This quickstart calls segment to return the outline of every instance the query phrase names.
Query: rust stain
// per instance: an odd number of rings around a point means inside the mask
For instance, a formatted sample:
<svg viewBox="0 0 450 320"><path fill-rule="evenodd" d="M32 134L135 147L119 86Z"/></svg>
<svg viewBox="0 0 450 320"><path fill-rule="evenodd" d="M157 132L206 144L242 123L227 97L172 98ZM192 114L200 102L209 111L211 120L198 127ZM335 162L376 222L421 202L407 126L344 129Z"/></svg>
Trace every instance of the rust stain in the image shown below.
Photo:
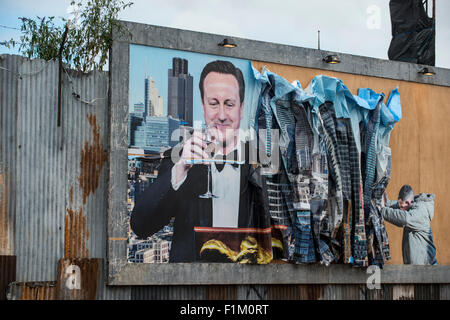
<svg viewBox="0 0 450 320"><path fill-rule="evenodd" d="M23 286L21 295L20 300L57 300L57 291L56 282L37 282L18 284L17 285Z"/></svg>
<svg viewBox="0 0 450 320"><path fill-rule="evenodd" d="M71 202L69 202L71 206L73 203L73 186L72 186L69 192L69 201Z"/></svg>
<svg viewBox="0 0 450 320"><path fill-rule="evenodd" d="M206 300L236 300L237 296L237 286L223 285L211 285L206 287Z"/></svg>
<svg viewBox="0 0 450 320"><path fill-rule="evenodd" d="M65 217L64 244L64 256L66 259L73 258L89 258L89 251L86 247L86 242L89 235L87 228L87 221L86 217L83 213L82 209L78 212L70 208L66 208L67 213Z"/></svg>
<svg viewBox="0 0 450 320"><path fill-rule="evenodd" d="M81 160L80 165L81 169L81 173L78 179L80 187L83 193L83 204L85 204L88 196L92 193L93 194L98 187L101 171L107 160L106 152L102 143L102 139L95 115L90 114L86 116L93 131L93 142L91 145L87 140L81 153Z"/></svg>
<svg viewBox="0 0 450 320"><path fill-rule="evenodd" d="M58 300L95 300L97 295L97 291L100 274L101 259L60 259L58 263L58 279L57 284L58 290ZM74 289L67 286L67 281L71 281L71 277L78 277L78 281L80 281L78 289ZM76 266L78 271L75 271L74 266ZM71 265L72 269L68 269Z"/></svg>
<svg viewBox="0 0 450 320"><path fill-rule="evenodd" d="M0 166L0 255L11 255L9 244L9 221L7 209L8 195L8 187L6 175Z"/></svg>

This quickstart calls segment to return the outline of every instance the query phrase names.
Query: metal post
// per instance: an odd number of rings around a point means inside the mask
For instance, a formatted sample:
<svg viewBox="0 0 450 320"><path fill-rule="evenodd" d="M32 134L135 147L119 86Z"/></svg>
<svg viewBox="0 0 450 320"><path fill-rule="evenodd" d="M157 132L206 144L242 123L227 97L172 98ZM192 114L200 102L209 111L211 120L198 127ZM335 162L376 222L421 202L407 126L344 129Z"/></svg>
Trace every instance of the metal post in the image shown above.
<svg viewBox="0 0 450 320"><path fill-rule="evenodd" d="M318 50L320 50L320 30L318 30Z"/></svg>

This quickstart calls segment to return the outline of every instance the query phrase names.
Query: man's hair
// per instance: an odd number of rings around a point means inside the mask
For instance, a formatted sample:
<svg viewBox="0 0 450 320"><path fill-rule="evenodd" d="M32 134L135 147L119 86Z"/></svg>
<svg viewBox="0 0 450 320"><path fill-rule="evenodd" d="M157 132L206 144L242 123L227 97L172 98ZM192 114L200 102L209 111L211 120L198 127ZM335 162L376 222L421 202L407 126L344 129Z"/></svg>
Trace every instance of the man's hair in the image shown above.
<svg viewBox="0 0 450 320"><path fill-rule="evenodd" d="M414 199L414 195L412 187L409 185L403 185L399 192L398 199L405 200L409 199L413 200Z"/></svg>
<svg viewBox="0 0 450 320"><path fill-rule="evenodd" d="M235 67L231 62L219 60L217 60L207 64L202 71L200 78L199 85L201 96L202 102L204 98L204 80L210 72L215 72L223 74L228 74L233 75L236 79L238 83L239 87L240 104L242 104L244 100L245 92L245 85L242 72L240 69Z"/></svg>

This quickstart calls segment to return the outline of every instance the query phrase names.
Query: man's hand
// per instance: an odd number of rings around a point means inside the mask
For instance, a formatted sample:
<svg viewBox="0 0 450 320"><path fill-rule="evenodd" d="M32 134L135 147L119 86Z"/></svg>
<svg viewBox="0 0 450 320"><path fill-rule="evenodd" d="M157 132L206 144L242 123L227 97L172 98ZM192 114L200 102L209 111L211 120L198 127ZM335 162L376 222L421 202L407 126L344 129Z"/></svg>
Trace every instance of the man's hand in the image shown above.
<svg viewBox="0 0 450 320"><path fill-rule="evenodd" d="M194 130L193 135L188 139L184 145L180 160L175 164L175 184L177 184L181 181L186 177L187 173L193 164L188 162L188 160L193 160L210 159L210 152L207 147L207 144L205 140L205 134L200 131L202 130ZM208 165L210 163L204 163Z"/></svg>

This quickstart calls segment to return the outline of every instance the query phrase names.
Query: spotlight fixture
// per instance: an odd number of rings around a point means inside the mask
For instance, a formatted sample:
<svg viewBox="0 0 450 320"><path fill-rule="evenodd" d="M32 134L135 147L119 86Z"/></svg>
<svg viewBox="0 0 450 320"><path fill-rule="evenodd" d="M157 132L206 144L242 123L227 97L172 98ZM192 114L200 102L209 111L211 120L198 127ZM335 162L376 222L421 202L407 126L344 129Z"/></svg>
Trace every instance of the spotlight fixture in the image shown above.
<svg viewBox="0 0 450 320"><path fill-rule="evenodd" d="M221 40L223 41L218 44L218 45L224 47L229 48L233 48L237 47L237 46L232 39L225 38L225 39Z"/></svg>
<svg viewBox="0 0 450 320"><path fill-rule="evenodd" d="M435 72L430 68L424 67L423 69L418 72L421 74L427 76L434 76L435 74Z"/></svg>
<svg viewBox="0 0 450 320"><path fill-rule="evenodd" d="M341 62L338 56L336 55L328 55L322 60L329 64L337 64Z"/></svg>

